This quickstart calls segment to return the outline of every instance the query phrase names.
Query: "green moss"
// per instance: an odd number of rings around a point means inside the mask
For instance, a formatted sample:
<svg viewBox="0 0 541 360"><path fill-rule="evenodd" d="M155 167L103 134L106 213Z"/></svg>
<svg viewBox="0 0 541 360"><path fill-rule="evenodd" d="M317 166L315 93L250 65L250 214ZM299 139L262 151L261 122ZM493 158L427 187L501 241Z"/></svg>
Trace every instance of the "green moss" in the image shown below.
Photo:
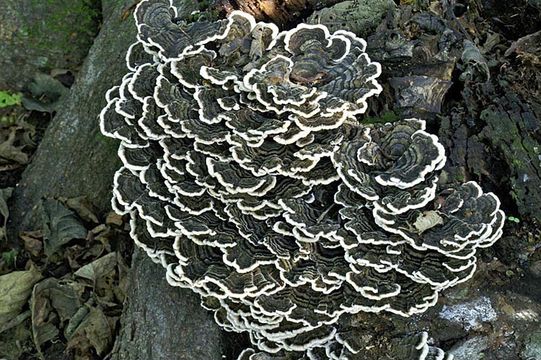
<svg viewBox="0 0 541 360"><path fill-rule="evenodd" d="M40 19L42 21L33 21L29 22L28 28L23 28L20 33L34 43L37 49L46 50L57 49L58 56L62 56L79 52L83 49L87 49L92 41L98 29L99 14L99 3L95 0L69 1L57 0L31 0L32 7L36 9L45 8L50 15ZM43 37L42 34L54 34L54 36Z"/></svg>
<svg viewBox="0 0 541 360"><path fill-rule="evenodd" d="M187 22L208 21L215 21L219 19L220 15L218 7L214 6L210 0L198 0L193 4L196 10L191 13L186 19Z"/></svg>
<svg viewBox="0 0 541 360"><path fill-rule="evenodd" d="M380 117L368 117L362 120L363 123L374 124L378 124L391 123L399 120L400 119L399 115L392 111L388 111L390 112L383 113Z"/></svg>

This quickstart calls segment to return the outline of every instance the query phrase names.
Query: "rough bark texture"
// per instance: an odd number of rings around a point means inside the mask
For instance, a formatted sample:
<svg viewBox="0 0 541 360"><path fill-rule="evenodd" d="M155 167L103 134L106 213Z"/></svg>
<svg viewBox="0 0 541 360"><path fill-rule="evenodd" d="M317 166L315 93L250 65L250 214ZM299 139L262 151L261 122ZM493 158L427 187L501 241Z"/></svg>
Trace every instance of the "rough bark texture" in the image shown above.
<svg viewBox="0 0 541 360"><path fill-rule="evenodd" d="M69 1L57 0L42 1L38 0L0 0L0 66L0 89L20 90L37 73L41 71L47 72L52 69L64 69L73 70L82 63L97 31L99 13L96 0L73 0Z"/></svg>
<svg viewBox="0 0 541 360"><path fill-rule="evenodd" d="M104 5L104 14L108 14L101 31L90 51L76 82L49 126L37 151L15 191L12 209L12 228L21 229L32 222L32 209L43 196L76 196L86 194L99 209L107 209L109 204L112 174L120 166L120 162L115 155L118 144L102 136L98 124L98 116L105 103L103 94L116 82L120 80L125 70L124 53L135 35L135 28L131 19L122 21L120 15L124 2L106 1Z"/></svg>
<svg viewBox="0 0 541 360"><path fill-rule="evenodd" d="M109 211L113 173L121 165L116 154L118 143L107 139L101 135L98 124L98 115L105 103L104 95L107 89L119 82L125 72L124 54L135 37L135 27L131 16L124 16L134 1L103 1L104 22L99 35L95 41L73 87L47 130L43 140L30 165L25 171L12 199L10 231L12 241L16 241L18 232L27 229L32 229L35 223L34 210L42 197L64 196L69 197L86 195L102 214ZM128 298L123 323L126 327L120 338L115 359L221 359L222 350L221 331L211 317L200 305L198 297L188 290L167 286L163 269L144 256L135 256Z"/></svg>
<svg viewBox="0 0 541 360"><path fill-rule="evenodd" d="M203 359L222 359L222 349L221 332L209 313L201 308L199 297L187 290L172 287L165 281L163 269L150 261L145 254L136 250L130 276L130 288L127 295L128 299L121 322L121 331L110 359L115 360L133 360L166 359L184 360Z"/></svg>
<svg viewBox="0 0 541 360"><path fill-rule="evenodd" d="M511 212L525 218L541 221L541 183L540 158L541 150L538 139L541 129L541 104L533 97L528 101L508 87L496 89L492 83L464 90L463 103L470 105L468 110L457 108L452 111L450 116L443 118L440 136L450 150L450 163L455 168L450 170L451 175L458 178L476 176L485 182L485 186L498 191L500 196ZM486 104L478 109L471 109L472 104ZM506 189L508 194L501 190Z"/></svg>

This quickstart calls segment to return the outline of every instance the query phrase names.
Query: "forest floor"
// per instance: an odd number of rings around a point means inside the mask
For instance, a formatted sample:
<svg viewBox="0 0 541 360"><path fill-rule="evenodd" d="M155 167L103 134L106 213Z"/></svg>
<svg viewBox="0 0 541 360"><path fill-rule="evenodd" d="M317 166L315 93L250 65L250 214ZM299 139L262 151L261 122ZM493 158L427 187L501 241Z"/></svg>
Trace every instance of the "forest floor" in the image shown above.
<svg viewBox="0 0 541 360"><path fill-rule="evenodd" d="M384 93L371 103L367 121L390 121L409 116L422 116L427 119L430 131L438 135L448 151L447 175L450 179L479 181L483 188L500 196L507 219L503 236L494 247L481 251L477 273L472 281L447 291L437 306L417 318L414 325L398 320L389 320L390 327L406 329L428 329L439 346L452 352L456 359L541 360L541 129L541 2L532 0L418 1L396 1L396 6L367 15L367 1L343 1L326 8L319 6L291 14L286 26L303 21L322 22L334 30L345 27L368 39L370 56L383 64ZM104 359L113 349L126 297L133 247L125 219L111 212L100 212L89 197L44 197L34 208L38 220L34 226L8 239L6 229L11 207L10 197L62 102L77 79L80 66L102 23L98 1L74 0L75 9L61 29L50 24L41 29L21 30L24 24L36 23L36 19L17 12L27 11L37 4L31 0L14 5L14 1L4 0L6 12L19 21L12 26L0 16L0 65L7 70L0 74L0 359ZM30 39L34 33L54 33L61 37L53 43ZM62 22L57 9L50 8L32 15ZM213 9L224 10L242 1L220 1ZM133 6L125 6L125 16L130 17ZM15 77L17 66L25 70ZM268 21L273 14L260 14Z"/></svg>

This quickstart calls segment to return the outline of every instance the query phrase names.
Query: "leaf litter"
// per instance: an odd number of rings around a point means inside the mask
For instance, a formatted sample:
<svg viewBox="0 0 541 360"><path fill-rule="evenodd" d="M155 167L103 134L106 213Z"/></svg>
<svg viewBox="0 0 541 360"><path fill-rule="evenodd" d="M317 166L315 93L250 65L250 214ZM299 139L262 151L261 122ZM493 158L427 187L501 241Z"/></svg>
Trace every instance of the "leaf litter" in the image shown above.
<svg viewBox="0 0 541 360"><path fill-rule="evenodd" d="M83 197L71 198L43 199L38 209L41 226L33 230L20 233L21 249L16 251L17 261L0 273L0 358L21 359L33 356L43 359L58 358L80 360L103 358L112 350L126 293L128 265L131 249L126 248L128 236L124 219L116 214L107 214L103 219L96 215L90 201ZM9 216L7 199L12 192L2 189L0 199L1 229Z"/></svg>

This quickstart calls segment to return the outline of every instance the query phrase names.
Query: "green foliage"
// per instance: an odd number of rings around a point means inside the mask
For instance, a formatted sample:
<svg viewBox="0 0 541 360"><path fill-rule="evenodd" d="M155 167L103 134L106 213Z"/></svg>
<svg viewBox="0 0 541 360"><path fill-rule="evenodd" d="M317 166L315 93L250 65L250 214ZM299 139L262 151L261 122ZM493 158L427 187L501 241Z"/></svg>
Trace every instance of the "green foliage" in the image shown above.
<svg viewBox="0 0 541 360"><path fill-rule="evenodd" d="M429 4L430 6L430 1L424 0L400 0L400 5L412 5L422 9L428 8Z"/></svg>
<svg viewBox="0 0 541 360"><path fill-rule="evenodd" d="M7 91L0 91L0 109L3 108L16 105L20 105L21 103L22 95L19 93L15 93L13 94Z"/></svg>
<svg viewBox="0 0 541 360"><path fill-rule="evenodd" d="M382 123L380 124L391 123L397 121L400 119L399 115L397 114L393 111L389 111L385 113L384 113L379 117L368 117L363 120L363 123L376 124Z"/></svg>
<svg viewBox="0 0 541 360"><path fill-rule="evenodd" d="M195 6L196 10L191 13L187 18L187 22L208 21L214 21L219 19L220 14L217 7L212 5L212 3L208 0L200 0L195 2Z"/></svg>

